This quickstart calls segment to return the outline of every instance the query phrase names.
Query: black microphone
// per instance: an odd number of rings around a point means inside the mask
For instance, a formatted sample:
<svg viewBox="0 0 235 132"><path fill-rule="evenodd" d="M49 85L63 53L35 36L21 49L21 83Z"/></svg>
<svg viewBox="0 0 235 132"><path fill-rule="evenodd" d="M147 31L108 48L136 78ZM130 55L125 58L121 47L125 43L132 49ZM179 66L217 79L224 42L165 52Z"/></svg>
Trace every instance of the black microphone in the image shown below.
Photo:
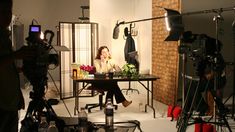
<svg viewBox="0 0 235 132"><path fill-rule="evenodd" d="M119 35L119 25L126 23L124 21L119 23L117 22L113 30L113 39L118 39Z"/></svg>

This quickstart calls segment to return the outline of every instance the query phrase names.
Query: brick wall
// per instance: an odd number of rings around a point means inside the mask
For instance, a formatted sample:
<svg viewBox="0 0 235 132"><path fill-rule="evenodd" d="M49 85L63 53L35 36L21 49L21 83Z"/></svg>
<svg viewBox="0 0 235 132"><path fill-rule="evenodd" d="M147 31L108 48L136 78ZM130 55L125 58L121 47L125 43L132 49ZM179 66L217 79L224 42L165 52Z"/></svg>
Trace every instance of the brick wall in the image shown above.
<svg viewBox="0 0 235 132"><path fill-rule="evenodd" d="M152 23L152 56L152 70L153 74L158 76L162 79L154 82L154 86L155 90L153 94L154 94L154 99L161 102L165 104L175 104L176 98L177 100L178 77L178 63L179 59L178 52L177 47L178 49L178 42L173 41L169 42L163 40L168 36L168 32L166 29L165 24L165 20L163 19L157 19L159 20L154 20ZM165 11L164 9L157 7L159 6L167 8L176 10L180 10L180 0L152 0L152 11L153 17L162 16L164 15Z"/></svg>

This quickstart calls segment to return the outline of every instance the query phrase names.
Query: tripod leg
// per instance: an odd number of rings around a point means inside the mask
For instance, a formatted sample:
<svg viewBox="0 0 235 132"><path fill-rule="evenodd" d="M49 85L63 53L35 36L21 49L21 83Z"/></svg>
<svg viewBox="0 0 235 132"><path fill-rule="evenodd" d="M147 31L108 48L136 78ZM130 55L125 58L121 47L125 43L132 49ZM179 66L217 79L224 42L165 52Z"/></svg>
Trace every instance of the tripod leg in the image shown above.
<svg viewBox="0 0 235 132"><path fill-rule="evenodd" d="M191 90L192 86L191 88L193 80L191 80L189 84L189 87L187 92L185 101L183 103L185 104L182 104L183 108L182 107L182 111L177 121L176 126L177 127L182 126L182 122L184 121L186 116L187 116L188 111L189 99L189 94Z"/></svg>
<svg viewBox="0 0 235 132"><path fill-rule="evenodd" d="M189 88L186 95L186 99L183 103L185 104L182 104L183 108L182 107L182 111L177 121L176 126L177 127L179 127L182 122L183 121L185 116L187 116L184 114L187 114L187 109L186 111L187 106L189 103L188 102L189 98L187 97L189 97L189 93L191 88L192 82L192 81L191 79L189 86Z"/></svg>
<svg viewBox="0 0 235 132"><path fill-rule="evenodd" d="M222 120L223 120L226 127L228 128L229 132L233 132L232 131L227 120L225 116L222 116Z"/></svg>
<svg viewBox="0 0 235 132"><path fill-rule="evenodd" d="M181 121L179 121L178 128L177 132L186 132L186 131L188 124L189 119L190 119L193 112L193 106L195 105L197 94L198 96L199 82L197 82L196 90L195 91L193 97L192 102L190 102L188 101L190 97L189 98L189 93L193 91L190 90L194 88L193 86L192 88L192 79L190 85L188 92L186 93L188 94L186 99L185 104L186 102L188 103L184 105L184 112L183 110L182 114L180 118ZM186 107L190 106L189 109L188 111Z"/></svg>
<svg viewBox="0 0 235 132"><path fill-rule="evenodd" d="M225 104L223 104L221 99L218 99L217 95L216 95L215 91L211 90L210 91L217 106L219 114L219 118L221 118L223 122L220 124L224 125L223 124L228 128L229 132L233 132L232 131L226 118L227 112L228 114L228 109L223 105Z"/></svg>

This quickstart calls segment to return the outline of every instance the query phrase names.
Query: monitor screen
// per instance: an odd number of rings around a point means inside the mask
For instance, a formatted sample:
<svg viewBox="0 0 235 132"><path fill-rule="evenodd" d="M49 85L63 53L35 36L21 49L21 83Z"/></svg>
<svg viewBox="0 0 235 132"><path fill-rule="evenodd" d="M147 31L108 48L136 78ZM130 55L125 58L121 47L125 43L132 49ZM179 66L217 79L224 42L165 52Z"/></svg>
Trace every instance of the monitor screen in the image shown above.
<svg viewBox="0 0 235 132"><path fill-rule="evenodd" d="M33 32L37 33L41 32L41 28L40 25L30 25L30 32Z"/></svg>

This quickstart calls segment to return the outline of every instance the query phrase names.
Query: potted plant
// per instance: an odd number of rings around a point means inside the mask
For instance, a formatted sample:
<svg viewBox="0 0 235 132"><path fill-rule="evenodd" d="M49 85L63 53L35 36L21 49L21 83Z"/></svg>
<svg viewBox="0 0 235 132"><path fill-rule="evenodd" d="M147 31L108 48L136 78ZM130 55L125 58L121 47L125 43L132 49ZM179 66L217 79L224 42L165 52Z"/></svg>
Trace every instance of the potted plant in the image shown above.
<svg viewBox="0 0 235 132"><path fill-rule="evenodd" d="M130 78L138 78L139 76L138 72L135 66L135 65L127 63L128 64L123 65L122 70L122 76Z"/></svg>

